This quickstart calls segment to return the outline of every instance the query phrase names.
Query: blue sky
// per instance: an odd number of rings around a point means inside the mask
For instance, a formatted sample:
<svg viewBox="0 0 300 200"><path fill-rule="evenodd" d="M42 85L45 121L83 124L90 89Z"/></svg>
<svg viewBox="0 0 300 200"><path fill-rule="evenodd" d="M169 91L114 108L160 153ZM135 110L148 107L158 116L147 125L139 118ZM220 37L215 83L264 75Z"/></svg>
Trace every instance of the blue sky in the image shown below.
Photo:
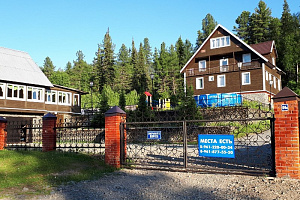
<svg viewBox="0 0 300 200"><path fill-rule="evenodd" d="M210 12L217 22L221 24L229 30L232 30L235 23L235 19L245 10L252 13L258 4L259 0L187 0L154 0L148 1L134 0L36 0L0 0L0 20L1 28L0 35L1 41L0 46L23 51L28 52L38 65L42 66L45 58L49 56L57 68L65 68L67 62L75 60L77 51L82 50L88 63L92 63L98 44L102 43L103 38L109 26L110 34L115 45L115 52L117 53L123 43L129 48L133 38L137 48L146 36L148 38L153 51L155 47L159 48L161 43L165 42L167 46L175 43L180 35L184 39L190 40L192 44L195 44L197 33L202 27L202 19ZM265 2L272 11L272 16L280 18L282 11L283 0L265 0ZM289 5L292 13L300 12L300 0L288 0Z"/></svg>

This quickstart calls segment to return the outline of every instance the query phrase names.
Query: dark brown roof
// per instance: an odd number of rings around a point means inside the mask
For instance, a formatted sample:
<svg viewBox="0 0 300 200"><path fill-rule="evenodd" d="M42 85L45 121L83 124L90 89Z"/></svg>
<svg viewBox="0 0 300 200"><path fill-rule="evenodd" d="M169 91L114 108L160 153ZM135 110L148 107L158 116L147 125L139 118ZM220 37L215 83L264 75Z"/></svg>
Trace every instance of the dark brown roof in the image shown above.
<svg viewBox="0 0 300 200"><path fill-rule="evenodd" d="M268 54L272 52L273 44L274 41L266 41L268 42L264 42L256 44L252 44L250 45L254 50L263 55L266 54Z"/></svg>

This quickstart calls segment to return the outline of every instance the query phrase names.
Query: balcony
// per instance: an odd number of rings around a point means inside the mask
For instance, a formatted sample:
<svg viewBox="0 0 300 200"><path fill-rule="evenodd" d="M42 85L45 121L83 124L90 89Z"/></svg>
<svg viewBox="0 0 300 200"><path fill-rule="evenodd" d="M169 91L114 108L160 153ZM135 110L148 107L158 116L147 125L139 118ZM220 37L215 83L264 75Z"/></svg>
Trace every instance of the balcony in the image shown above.
<svg viewBox="0 0 300 200"><path fill-rule="evenodd" d="M229 65L221 66L206 68L198 69L200 68L193 68L187 69L186 74L188 76L194 76L211 74L215 74L227 72L244 71L246 70L257 69L261 67L261 64L257 61L253 62L245 63L239 63L241 64L240 68L238 63L236 63Z"/></svg>

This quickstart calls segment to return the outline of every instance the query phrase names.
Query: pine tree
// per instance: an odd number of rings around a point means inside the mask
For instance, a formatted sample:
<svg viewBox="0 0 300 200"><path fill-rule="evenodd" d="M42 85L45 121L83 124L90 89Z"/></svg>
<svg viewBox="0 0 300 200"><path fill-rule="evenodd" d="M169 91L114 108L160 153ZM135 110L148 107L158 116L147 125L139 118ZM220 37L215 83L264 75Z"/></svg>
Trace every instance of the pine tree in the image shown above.
<svg viewBox="0 0 300 200"><path fill-rule="evenodd" d="M264 1L261 0L258 4L258 6L259 7L255 8L255 12L251 15L250 20L250 30L251 30L250 34L251 36L249 40L250 43L257 43L264 42L268 40L269 40L269 36L271 17L271 12L270 8L268 8Z"/></svg>
<svg viewBox="0 0 300 200"><path fill-rule="evenodd" d="M204 19L202 21L202 33L199 29L197 32L197 38L195 47L195 51L200 47L205 40L210 34L217 25L217 23L211 14L208 13Z"/></svg>
<svg viewBox="0 0 300 200"><path fill-rule="evenodd" d="M46 57L44 61L44 63L42 69L43 73L45 74L47 78L50 78L53 73L54 73L55 67L53 64L52 60L48 57Z"/></svg>
<svg viewBox="0 0 300 200"><path fill-rule="evenodd" d="M110 84L108 85L113 86L115 75L115 68L114 45L111 38L109 34L109 29L105 34L104 38L103 43L98 45L98 50L96 54L96 58L94 60L94 68L96 77L95 78L97 83L98 89L101 92L105 84Z"/></svg>
<svg viewBox="0 0 300 200"><path fill-rule="evenodd" d="M248 11L243 11L239 17L235 21L238 26L239 27L234 26L234 31L238 32L237 33L237 36L243 40L244 42L249 43L250 37L249 23L250 21L250 12Z"/></svg>
<svg viewBox="0 0 300 200"><path fill-rule="evenodd" d="M130 62L129 50L127 48L123 43L119 51L117 59L116 76L115 80L114 89L117 91L122 91L124 90L128 92L132 89L132 72L133 74L132 66Z"/></svg>

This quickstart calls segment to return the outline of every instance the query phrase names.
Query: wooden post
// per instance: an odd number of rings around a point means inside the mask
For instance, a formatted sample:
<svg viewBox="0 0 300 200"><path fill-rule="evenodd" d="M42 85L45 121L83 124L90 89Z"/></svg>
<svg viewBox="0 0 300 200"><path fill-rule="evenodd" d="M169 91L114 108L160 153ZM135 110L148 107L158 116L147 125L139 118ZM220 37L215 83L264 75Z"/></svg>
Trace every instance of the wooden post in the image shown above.
<svg viewBox="0 0 300 200"><path fill-rule="evenodd" d="M1 117L0 118L0 150L3 150L6 145L7 133L6 131L7 121L5 118Z"/></svg>
<svg viewBox="0 0 300 200"><path fill-rule="evenodd" d="M121 166L121 146L123 147L122 148L126 149L126 141L125 144L121 145L120 128L120 124L126 120L126 114L123 110L116 106L107 111L105 114L105 163L109 165L118 168L122 167ZM127 133L123 133L125 138Z"/></svg>
<svg viewBox="0 0 300 200"><path fill-rule="evenodd" d="M54 115L50 113L47 113L43 118L43 122L42 141L42 151L46 152L48 151L52 151L56 149L56 123L57 117Z"/></svg>
<svg viewBox="0 0 300 200"><path fill-rule="evenodd" d="M276 175L279 177L288 177L293 178L300 179L300 160L299 127L299 96L291 90L286 87L277 94L277 95L273 97L274 102L275 122L275 161Z"/></svg>

